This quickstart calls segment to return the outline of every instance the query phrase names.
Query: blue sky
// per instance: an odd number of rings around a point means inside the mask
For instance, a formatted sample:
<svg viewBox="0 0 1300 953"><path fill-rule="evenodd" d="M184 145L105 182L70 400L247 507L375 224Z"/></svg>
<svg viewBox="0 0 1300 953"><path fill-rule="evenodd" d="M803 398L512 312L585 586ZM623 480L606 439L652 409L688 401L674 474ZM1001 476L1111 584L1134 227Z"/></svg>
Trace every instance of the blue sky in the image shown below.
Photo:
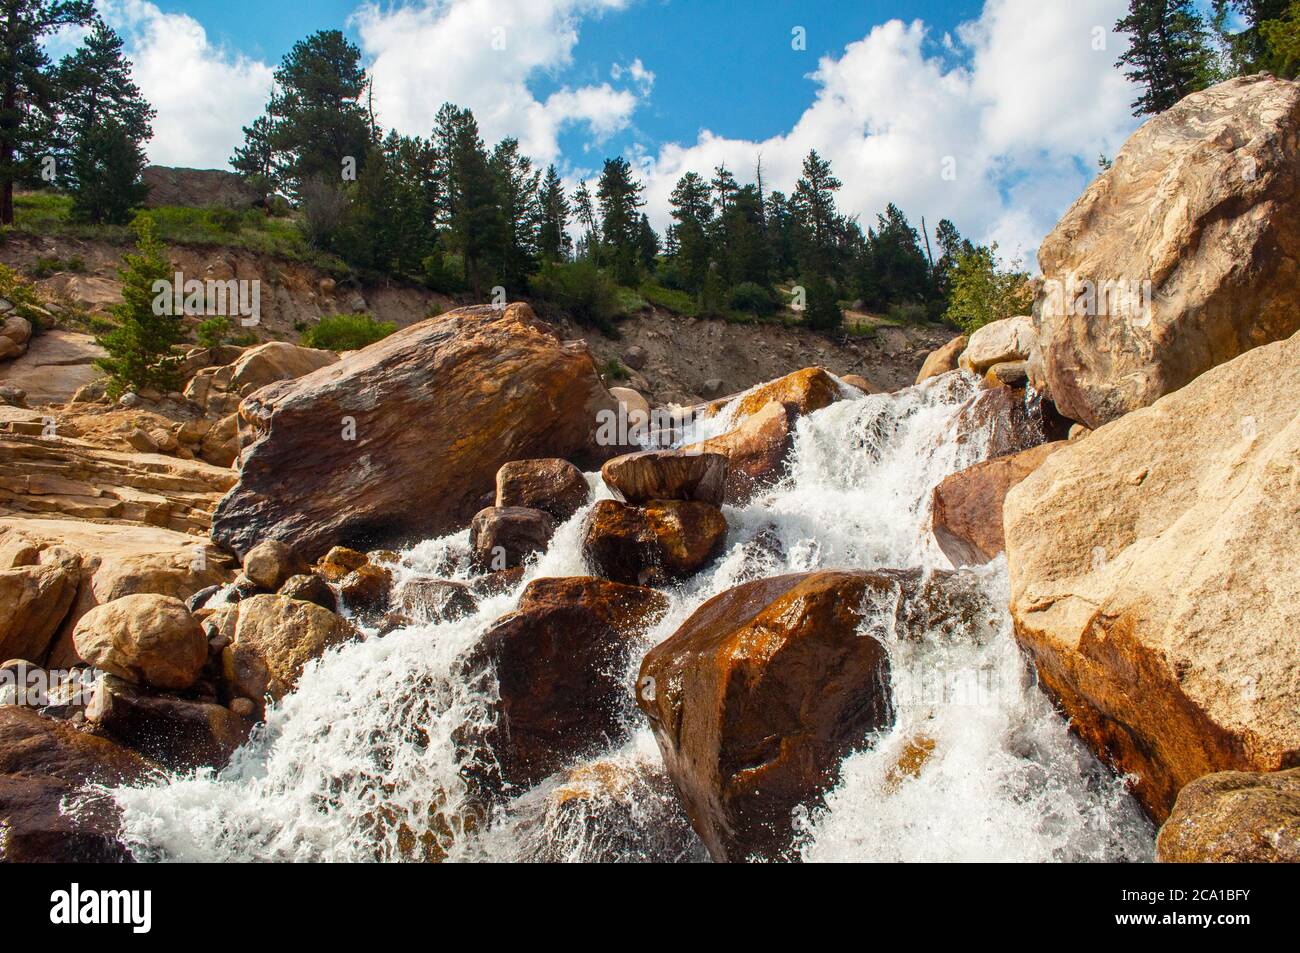
<svg viewBox="0 0 1300 953"><path fill-rule="evenodd" d="M1128 0L860 0L856 2L798 3L779 0L405 0L375 4L337 0L99 0L106 19L125 36L140 85L159 111L149 155L162 164L220 167L265 101L272 69L294 41L317 29L341 28L363 49L381 121L406 133L427 134L438 105L447 99L472 107L489 142L513 134L539 162L555 162L571 184L594 173L606 155L628 155L647 184L648 212L659 227L666 223L668 193L682 172L725 163L745 180L761 155L769 187L789 189L810 147L829 157L844 184L840 204L869 225L888 200L932 226L946 216L977 241L995 240L1031 265L1036 244L1095 173L1097 154L1112 155L1137 125L1128 111L1133 92L1114 65L1125 39L1109 32ZM795 27L803 27L806 49L792 48Z"/></svg>
<svg viewBox="0 0 1300 953"><path fill-rule="evenodd" d="M766 138L791 127L816 91L806 75L822 54L838 54L847 44L866 35L871 27L893 18L924 20L938 36L979 15L981 0L876 0L815 4L785 0L688 0L648 0L585 23L574 51L575 64L556 76L538 75L533 87L543 95L566 83L608 79L609 63L628 63L638 58L656 74L654 98L636 117L637 130L647 143L691 139L705 126L723 135L752 139ZM360 37L349 19L360 4L338 0L224 0L176 0L156 3L163 12L189 14L203 25L214 42L275 64L306 31L341 28L355 43ZM798 55L789 46L794 25L806 26L808 50ZM566 150L583 147L582 134L575 132L561 138Z"/></svg>

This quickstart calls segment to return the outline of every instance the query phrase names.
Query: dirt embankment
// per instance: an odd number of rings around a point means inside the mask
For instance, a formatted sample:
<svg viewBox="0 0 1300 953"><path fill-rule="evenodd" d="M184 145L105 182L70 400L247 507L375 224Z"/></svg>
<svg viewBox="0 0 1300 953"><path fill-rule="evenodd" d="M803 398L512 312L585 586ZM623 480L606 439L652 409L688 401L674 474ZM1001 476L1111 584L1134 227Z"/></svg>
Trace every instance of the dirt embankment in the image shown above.
<svg viewBox="0 0 1300 953"><path fill-rule="evenodd" d="M558 325L567 338L585 338L602 369L619 360L629 375L625 381L607 374L607 383L634 387L654 402L690 403L743 389L807 366L820 365L839 375L861 374L882 390L891 390L912 383L926 353L952 338L956 332L937 327L878 327L873 336L840 342L779 324L734 324L713 320L698 320L652 308L620 322L617 339L563 320ZM260 340L298 341L302 330L330 314L363 311L403 327L458 304L411 283L338 281L311 265L237 248L172 245L168 250L173 267L186 278L259 281L260 324L249 329ZM52 271L38 282L50 297L68 300L91 312L102 312L121 299L117 269L130 246L96 240L14 234L0 245L0 262L30 275Z"/></svg>

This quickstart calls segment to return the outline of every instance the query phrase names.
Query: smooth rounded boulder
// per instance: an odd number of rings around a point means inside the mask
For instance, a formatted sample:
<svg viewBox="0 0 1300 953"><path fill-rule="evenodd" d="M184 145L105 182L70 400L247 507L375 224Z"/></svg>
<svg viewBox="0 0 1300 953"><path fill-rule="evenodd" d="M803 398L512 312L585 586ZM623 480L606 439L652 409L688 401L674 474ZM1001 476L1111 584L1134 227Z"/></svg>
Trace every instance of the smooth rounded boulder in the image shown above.
<svg viewBox="0 0 1300 953"><path fill-rule="evenodd" d="M479 782L492 791L533 785L577 757L623 736L628 705L624 679L631 646L662 618L668 607L666 597L651 589L623 585L589 576L535 579L523 592L517 610L498 621L483 637L463 663L467 677L495 678L497 698L488 728L468 727L460 736Z"/></svg>
<svg viewBox="0 0 1300 953"><path fill-rule="evenodd" d="M744 419L739 425L723 434L685 447L683 452L699 454L721 454L728 462L723 500L728 504L744 505L756 494L776 483L785 475L793 442L794 416L788 406L777 400L771 400L762 408Z"/></svg>
<svg viewBox="0 0 1300 953"><path fill-rule="evenodd" d="M642 661L636 689L638 704L649 720L667 768L694 827L716 862L789 857L793 833L791 811L810 802L834 785L842 758L892 722L888 652L876 638L861 633L861 606L871 580L865 572L815 572L758 580L719 594L696 610L671 637L653 648Z"/></svg>
<svg viewBox="0 0 1300 953"><path fill-rule="evenodd" d="M1223 771L1275 771L1300 762L1300 711L1295 702L1300 653L1295 624L1300 608L1295 559L1300 492L1300 343L1300 333L1286 341L1262 346L1203 374L1193 382L1051 454L1035 472L1008 492L1003 509L1011 609L1017 638L1035 663L1041 684L1057 701L1075 730L1099 758L1134 780L1133 793L1158 822L1168 816L1179 790L1202 775Z"/></svg>
<svg viewBox="0 0 1300 953"><path fill-rule="evenodd" d="M955 567L988 563L1004 551L1003 510L1005 498L1010 489L1025 479L1053 453L1066 444L1057 440L1017 453L988 460L944 478L933 491L931 505L931 526L939 547Z"/></svg>
<svg viewBox="0 0 1300 953"><path fill-rule="evenodd" d="M1041 244L1037 255L1043 279L1034 306L1043 375L1060 412L1095 429L1178 389L1206 371L1262 344L1289 338L1300 326L1300 84L1261 73L1233 79L1189 96L1148 121L1123 145L1109 170L1097 177Z"/></svg>
<svg viewBox="0 0 1300 953"><path fill-rule="evenodd" d="M208 646L200 625L180 599L150 593L123 597L95 607L81 617L74 630L73 639L77 654L89 664L131 682L166 690L184 690L194 684L207 660Z"/></svg>
<svg viewBox="0 0 1300 953"><path fill-rule="evenodd" d="M1017 316L994 321L980 327L971 334L966 347L958 358L958 367L976 374L981 375L998 365L1010 362L1025 362L1037 347L1036 334L1031 317Z"/></svg>
<svg viewBox="0 0 1300 953"><path fill-rule="evenodd" d="M265 697L278 700L294 688L305 666L329 649L347 640L353 633L352 628L336 614L309 602L272 595L257 595L218 610L204 622L211 633L226 642L221 655L222 678L229 698L248 698L260 708Z"/></svg>
<svg viewBox="0 0 1300 953"><path fill-rule="evenodd" d="M617 410L584 343L563 341L525 305L463 307L410 326L337 362L295 380L276 382L246 398L238 411L252 438L243 449L239 481L220 503L213 518L212 538L239 555L267 537L286 541L308 558L316 558L335 545L364 541L370 545L437 536L463 528L493 485L500 466L513 460L541 458L602 459L608 454L595 443L599 412Z"/></svg>
<svg viewBox="0 0 1300 953"><path fill-rule="evenodd" d="M582 553L593 573L613 581L633 585L656 585L691 576L721 552L727 532L726 519L716 506L698 501L657 501L641 507L612 500L602 500L594 505L582 526Z"/></svg>
<svg viewBox="0 0 1300 953"><path fill-rule="evenodd" d="M496 571L520 567L531 557L544 552L555 530L554 521L549 514L541 510L523 507L489 507L477 513L470 525L469 543L475 568Z"/></svg>
<svg viewBox="0 0 1300 953"><path fill-rule="evenodd" d="M273 539L264 541L251 548L242 561L244 574L261 589L271 592L277 591L290 577L307 572L307 565L289 546L278 540Z"/></svg>
<svg viewBox="0 0 1300 953"><path fill-rule="evenodd" d="M406 580L398 592L401 610L414 620L434 623L456 620L472 614L477 608L477 599L467 584L450 580L418 577Z"/></svg>
<svg viewBox="0 0 1300 953"><path fill-rule="evenodd" d="M1224 772L1208 775L1191 782L1179 792L1172 814L1161 828L1157 840L1157 861L1164 863L1300 863L1300 768L1270 773Z"/></svg>
<svg viewBox="0 0 1300 953"><path fill-rule="evenodd" d="M549 459L510 461L497 471L495 504L498 508L521 507L545 511L558 522L565 522L588 502L590 490L581 470L566 460L553 458Z"/></svg>
<svg viewBox="0 0 1300 953"><path fill-rule="evenodd" d="M926 357L915 381L917 385L929 379L958 369L958 363L960 356L966 348L969 342L968 336L960 335L941 347L929 353Z"/></svg>
<svg viewBox="0 0 1300 953"><path fill-rule="evenodd" d="M845 397L843 389L831 374L819 367L808 367L756 387L740 396L735 412L734 419L737 423L763 409L769 402L774 400L789 406L795 416L805 415L821 409Z"/></svg>

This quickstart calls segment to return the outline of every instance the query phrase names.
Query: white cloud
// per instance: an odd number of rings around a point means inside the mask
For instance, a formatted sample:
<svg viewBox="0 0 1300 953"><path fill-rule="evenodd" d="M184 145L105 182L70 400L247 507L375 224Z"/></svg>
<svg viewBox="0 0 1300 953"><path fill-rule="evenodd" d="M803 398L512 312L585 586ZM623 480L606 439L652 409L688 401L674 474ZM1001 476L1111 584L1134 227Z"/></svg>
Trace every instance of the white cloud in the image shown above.
<svg viewBox="0 0 1300 953"><path fill-rule="evenodd" d="M643 95L648 95L654 84L656 76L654 72L647 69L639 57L626 66L616 63L611 66L611 78L617 81L625 75L635 82Z"/></svg>
<svg viewBox="0 0 1300 953"><path fill-rule="evenodd" d="M789 132L760 142L720 138L705 130L694 144L662 146L647 191L651 216L659 228L667 223L668 196L677 178L687 170L707 172L723 161L743 179L761 154L766 188L790 190L809 148L818 149L844 184L838 202L870 226L888 201L899 205L918 226L922 215L932 230L940 218L952 218L967 236L979 241L997 240L1007 254L1021 253L1031 267L1037 244L1087 182L1100 151L1113 155L1136 124L1128 109L1134 93L1114 64L1124 40L1108 30L1128 6L1123 0L1076 0L1069 4L1045 4L1038 0L987 0L981 17L938 41L948 55L929 55L924 23L889 21L847 47L839 58L824 57L810 76L818 85L816 97ZM953 52L965 53L959 66L950 65ZM1097 36L1104 38L1105 49L1094 49ZM945 161L956 177L944 179Z"/></svg>
<svg viewBox="0 0 1300 953"><path fill-rule="evenodd" d="M133 77L158 114L153 123L154 137L146 148L151 161L157 164L206 168L225 168L234 147L242 141L241 128L259 115L266 104L272 82L272 67L211 43L203 27L191 17L177 13L165 13L148 0L100 0L100 12L125 41L127 57L134 63Z"/></svg>
<svg viewBox="0 0 1300 953"><path fill-rule="evenodd" d="M559 158L558 133L567 124L585 124L598 142L628 127L639 97L628 90L616 90L607 83L560 89L541 102L529 87L530 80L557 73L571 64L581 19L624 7L624 0L427 0L415 6L386 7L364 4L352 17L364 52L370 62L376 108L381 122L408 134L428 135L438 107L446 100L471 108L488 142L512 135L519 138L522 150L543 164ZM647 73L642 66L640 73L628 76L644 92Z"/></svg>

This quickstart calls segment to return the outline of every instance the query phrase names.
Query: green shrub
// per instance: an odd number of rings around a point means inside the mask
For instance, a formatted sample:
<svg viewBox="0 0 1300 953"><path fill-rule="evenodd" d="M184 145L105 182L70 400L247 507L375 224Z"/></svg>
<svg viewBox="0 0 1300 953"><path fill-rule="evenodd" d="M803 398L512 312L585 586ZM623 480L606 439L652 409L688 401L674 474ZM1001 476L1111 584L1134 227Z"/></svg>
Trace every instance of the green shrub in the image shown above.
<svg viewBox="0 0 1300 953"><path fill-rule="evenodd" d="M85 273L86 269L84 259L74 256L65 260L54 257L39 257L30 271L36 280L41 280L61 272Z"/></svg>
<svg viewBox="0 0 1300 953"><path fill-rule="evenodd" d="M946 318L968 334L993 321L1028 313L1033 304L1033 292L1029 274L1019 270L1020 261L1013 261L1005 269L997 252L997 244L987 247L977 247L959 258L952 274L952 288Z"/></svg>
<svg viewBox="0 0 1300 953"><path fill-rule="evenodd" d="M642 310L648 307L648 302L634 289L622 286L617 286L616 295L620 315L628 315Z"/></svg>
<svg viewBox="0 0 1300 953"><path fill-rule="evenodd" d="M361 349L386 337L397 329L394 323L377 321L368 314L352 313L328 316L302 334L302 343L309 347L343 352Z"/></svg>
<svg viewBox="0 0 1300 953"><path fill-rule="evenodd" d="M41 297L32 283L15 270L0 264L0 296L13 303L15 312L29 321L35 330L41 329L49 317L43 306Z"/></svg>
<svg viewBox="0 0 1300 953"><path fill-rule="evenodd" d="M460 255L442 252L436 252L422 260L425 282L430 289L436 292L450 295L465 291L463 259Z"/></svg>
<svg viewBox="0 0 1300 953"><path fill-rule="evenodd" d="M925 305L917 302L899 302L893 304L889 307L887 316L890 322L897 325L912 325L925 323L929 318L929 311Z"/></svg>
<svg viewBox="0 0 1300 953"><path fill-rule="evenodd" d="M754 315L765 315L773 313L776 308L776 302L770 289L753 282L743 282L733 287L729 294L729 303L732 310Z"/></svg>
<svg viewBox="0 0 1300 953"><path fill-rule="evenodd" d="M207 348L216 348L225 343L230 336L231 330L229 319L223 316L216 316L208 319L200 323L196 329L196 339L198 344Z"/></svg>
<svg viewBox="0 0 1300 953"><path fill-rule="evenodd" d="M688 292L648 281L642 283L638 290L641 297L655 306L675 313L695 317L699 315L699 306L695 297Z"/></svg>
<svg viewBox="0 0 1300 953"><path fill-rule="evenodd" d="M630 377L630 373L617 358L610 358L598 369L603 380L627 381Z"/></svg>
<svg viewBox="0 0 1300 953"><path fill-rule="evenodd" d="M531 277L529 284L531 292L541 300L568 313L579 324L598 328L608 333L614 331L614 321L621 313L618 288L612 280L587 259L564 263L545 262L538 273Z"/></svg>
<svg viewBox="0 0 1300 953"><path fill-rule="evenodd" d="M801 283L806 292L805 308L802 315L802 324L809 329L825 332L838 330L842 327L843 317L833 287L827 279L819 275L806 277Z"/></svg>

